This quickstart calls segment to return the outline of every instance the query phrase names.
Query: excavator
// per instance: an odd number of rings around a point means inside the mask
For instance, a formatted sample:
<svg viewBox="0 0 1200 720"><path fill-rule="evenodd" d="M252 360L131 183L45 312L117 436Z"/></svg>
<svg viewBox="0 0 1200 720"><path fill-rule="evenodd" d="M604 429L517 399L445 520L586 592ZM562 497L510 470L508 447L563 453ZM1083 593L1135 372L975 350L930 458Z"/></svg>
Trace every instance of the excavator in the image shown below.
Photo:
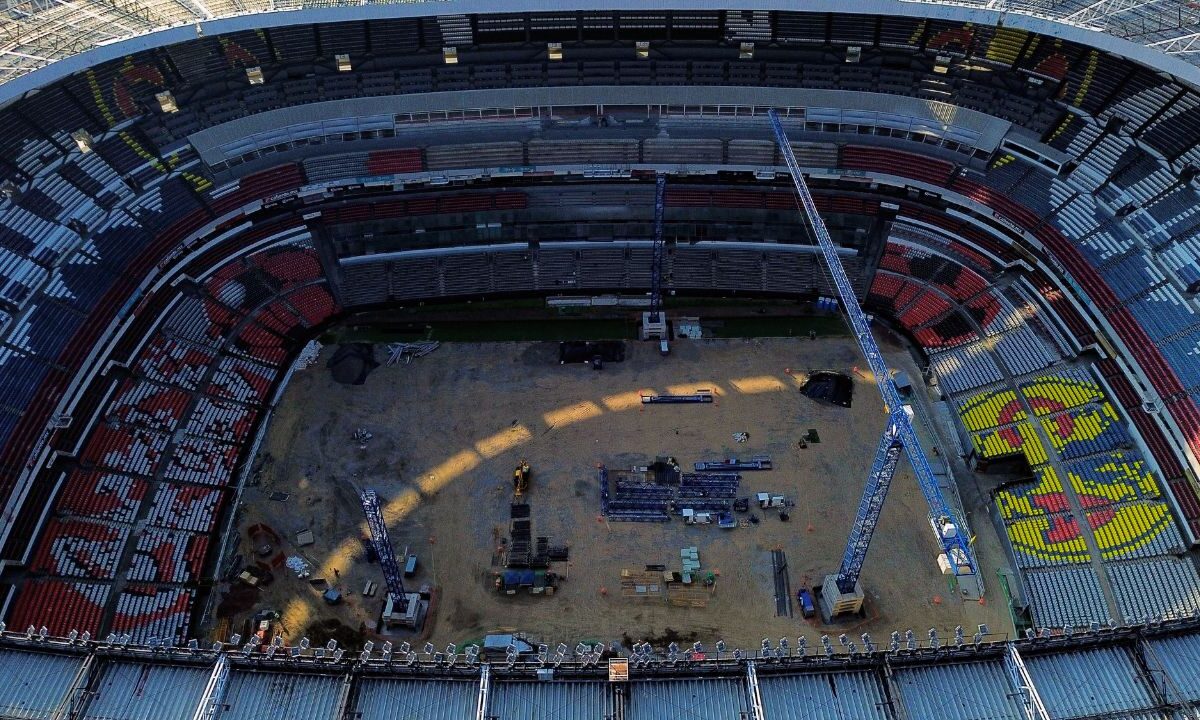
<svg viewBox="0 0 1200 720"><path fill-rule="evenodd" d="M513 474L513 483L514 495L519 498L528 488L531 475L531 468L528 460L522 459L520 463L515 467Z"/></svg>

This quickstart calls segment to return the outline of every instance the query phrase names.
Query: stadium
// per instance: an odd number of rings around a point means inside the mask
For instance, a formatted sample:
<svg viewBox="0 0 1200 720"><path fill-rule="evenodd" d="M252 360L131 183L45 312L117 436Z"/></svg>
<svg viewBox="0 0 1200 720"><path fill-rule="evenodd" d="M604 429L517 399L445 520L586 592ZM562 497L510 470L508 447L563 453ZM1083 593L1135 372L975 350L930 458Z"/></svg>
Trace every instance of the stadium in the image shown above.
<svg viewBox="0 0 1200 720"><path fill-rule="evenodd" d="M1168 719L1200 717L1200 183L1200 8L1172 0L747 3L535 2L247 3L240 0L35 0L5 4L0 91L0 617L0 718L597 718ZM854 394L821 404L810 397L842 385Z"/></svg>

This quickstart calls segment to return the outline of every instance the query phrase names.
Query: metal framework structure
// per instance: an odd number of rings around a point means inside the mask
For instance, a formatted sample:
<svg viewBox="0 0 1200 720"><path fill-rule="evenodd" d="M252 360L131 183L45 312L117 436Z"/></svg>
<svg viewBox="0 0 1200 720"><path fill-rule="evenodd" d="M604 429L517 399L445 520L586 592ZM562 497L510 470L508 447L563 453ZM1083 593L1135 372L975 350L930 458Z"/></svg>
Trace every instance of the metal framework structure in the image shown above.
<svg viewBox="0 0 1200 720"><path fill-rule="evenodd" d="M397 2L419 4L430 0L0 0L0 82L15 78L66 57L120 40L139 37L158 30L244 15L325 8L393 4ZM1021 14L1102 32L1194 60L1200 5L1184 0L902 0L906 2L965 7L1009 14Z"/></svg>
<svg viewBox="0 0 1200 720"><path fill-rule="evenodd" d="M654 232L651 273L651 292L649 313L652 320L657 322L661 319L662 305L661 289L663 256L664 252L664 228L666 175L658 174L656 180Z"/></svg>
<svg viewBox="0 0 1200 720"><path fill-rule="evenodd" d="M793 152L777 112L771 109L768 114L778 144L792 178L800 208L807 218L821 251L858 344L872 372L888 413L888 424L883 433L836 577L838 588L845 593L854 592L884 502L892 481L902 448L906 451L936 527L945 518L960 527L944 498L898 394L891 376L826 227L820 216ZM948 537L938 531L938 536L956 574L972 574L978 578L978 568L971 549L960 531ZM968 565L970 573L959 573L960 564Z"/></svg>
<svg viewBox="0 0 1200 720"><path fill-rule="evenodd" d="M360 499L387 587L395 602L403 604L406 594L402 579L402 572L395 555L382 514L377 493L369 489L361 492Z"/></svg>

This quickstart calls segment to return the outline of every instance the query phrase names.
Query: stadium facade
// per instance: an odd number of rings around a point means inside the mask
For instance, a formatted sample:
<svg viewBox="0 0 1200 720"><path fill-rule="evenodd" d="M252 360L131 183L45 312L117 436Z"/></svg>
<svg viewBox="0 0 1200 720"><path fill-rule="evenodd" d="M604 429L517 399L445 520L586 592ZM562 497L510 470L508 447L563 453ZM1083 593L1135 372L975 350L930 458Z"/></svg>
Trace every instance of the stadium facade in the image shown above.
<svg viewBox="0 0 1200 720"><path fill-rule="evenodd" d="M1190 60L1192 8L1173 3L959 5L885 2L778 9L768 5L515 3L498 8L458 2L287 8L184 3L9 5L0 148L0 490L5 507L0 549L8 626L160 646L156 652L12 640L4 661L12 679L42 659L82 683L39 694L51 715L98 701L106 672L186 673L209 682L226 663L211 656L155 666L208 615L212 581L228 572L224 542L257 439L305 341L347 313L433 299L642 291L647 287L655 173L668 173L666 285L678 293L803 297L832 294L828 280L802 227L764 112L777 107L863 303L909 335L926 353L930 375L962 427L961 450L981 461L1024 457L1034 479L996 494L993 508L1015 570L1006 587L1030 626L1073 636L982 648L971 662L946 649L917 652L925 681L948 701L978 685L1009 710L986 714L982 695L959 708L910 705L897 684L903 652L813 661L813 668L681 667L698 678L616 691L594 681L542 691L498 679L502 692L600 693L608 716L636 716L640 692L662 699L713 671L743 706L715 705L706 718L765 709L773 682L797 699L807 693L860 687L871 702L835 717L1028 716L1034 685L1061 701L1051 717L1173 717L1188 712L1200 693L1166 666L1198 652L1183 623L1200 605L1200 582L1190 550L1200 530L1196 474L1200 452L1200 204L1200 78ZM332 673L333 714L355 706L377 669L344 664ZM483 714L479 668L459 668L428 692L459 692ZM1123 677L1084 699L1080 682L1049 689L1074 669Z"/></svg>

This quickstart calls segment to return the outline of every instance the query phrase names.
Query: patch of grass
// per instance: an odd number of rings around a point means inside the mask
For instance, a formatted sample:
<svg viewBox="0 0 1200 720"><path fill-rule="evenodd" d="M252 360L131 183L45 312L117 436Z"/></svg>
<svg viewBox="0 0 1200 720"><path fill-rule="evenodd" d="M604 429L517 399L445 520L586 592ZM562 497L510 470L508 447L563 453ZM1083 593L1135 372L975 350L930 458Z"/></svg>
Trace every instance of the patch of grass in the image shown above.
<svg viewBox="0 0 1200 720"><path fill-rule="evenodd" d="M421 340L433 340L449 342L552 341L579 340L606 340L635 339L637 332L637 325L625 320L575 319L569 320L438 322L418 326L389 328L369 327L342 328L331 333L333 342L371 342L378 343Z"/></svg>
<svg viewBox="0 0 1200 720"><path fill-rule="evenodd" d="M815 331L820 338L849 336L849 330L839 316L813 316L811 317L773 317L727 318L717 322L707 323L702 320L706 336L722 338L766 337L807 337L810 331Z"/></svg>

